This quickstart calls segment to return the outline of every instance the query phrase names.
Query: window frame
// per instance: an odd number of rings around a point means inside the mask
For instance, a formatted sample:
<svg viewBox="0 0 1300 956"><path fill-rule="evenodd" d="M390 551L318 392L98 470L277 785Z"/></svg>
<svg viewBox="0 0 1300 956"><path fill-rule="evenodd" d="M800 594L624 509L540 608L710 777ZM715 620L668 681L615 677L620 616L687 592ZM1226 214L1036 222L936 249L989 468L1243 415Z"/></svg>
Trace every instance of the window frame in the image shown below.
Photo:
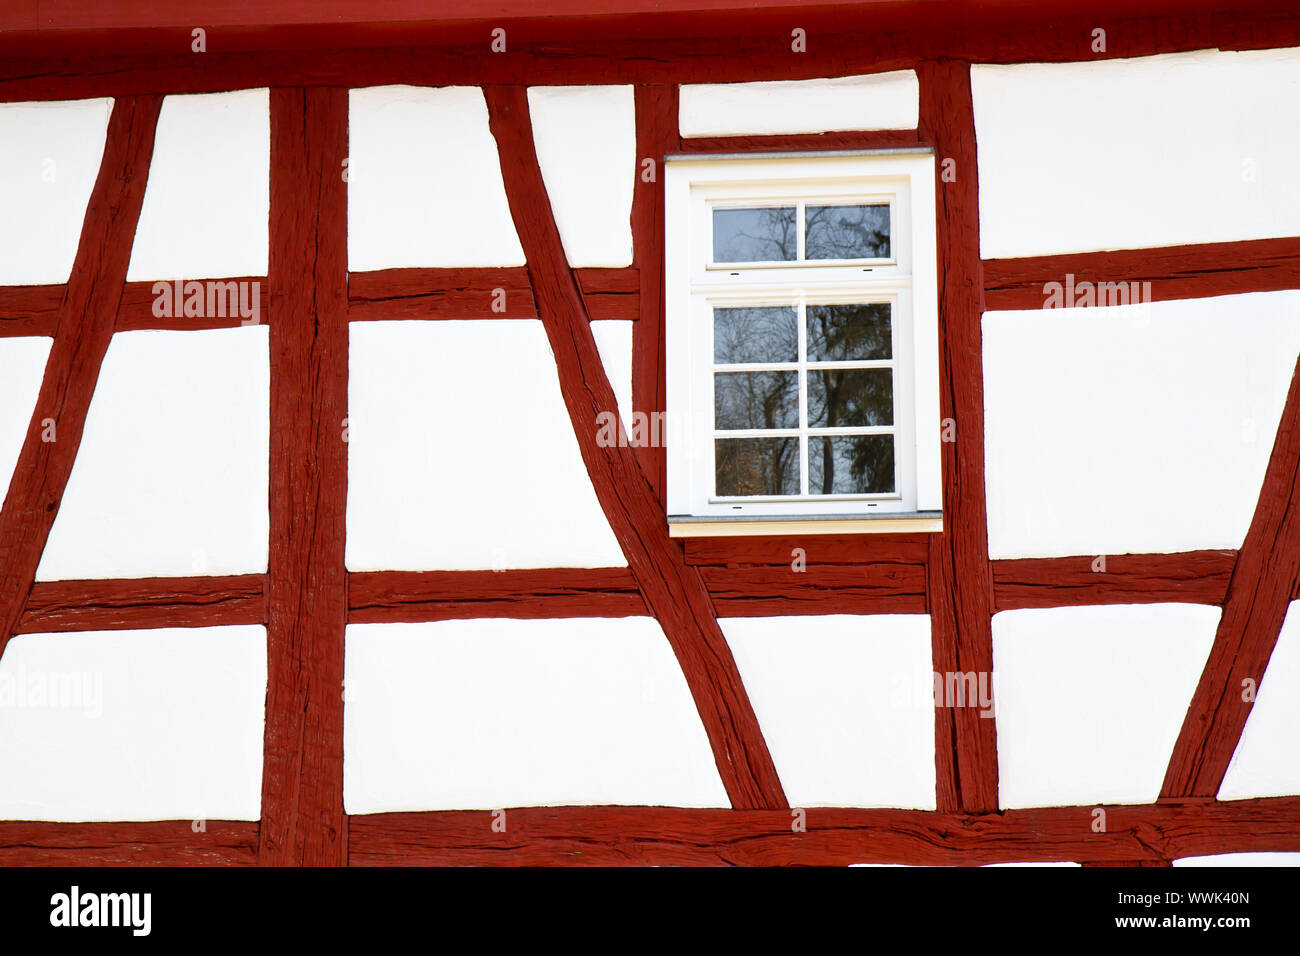
<svg viewBox="0 0 1300 956"><path fill-rule="evenodd" d="M672 155L665 158L665 275L667 408L670 427L667 449L669 530L673 536L864 531L942 531L938 354L938 316L934 153L928 147L869 151L727 155ZM713 308L740 305L795 305L799 319L799 428L783 430L798 436L801 492L805 487L809 438L826 432L809 432L806 405L806 306L886 302L891 304L896 486L893 494L733 498L715 496L715 437L727 437L714 427ZM712 208L799 205L797 255L805 254L803 231L807 205L887 204L891 207L889 259L811 260L733 263L713 263Z"/></svg>

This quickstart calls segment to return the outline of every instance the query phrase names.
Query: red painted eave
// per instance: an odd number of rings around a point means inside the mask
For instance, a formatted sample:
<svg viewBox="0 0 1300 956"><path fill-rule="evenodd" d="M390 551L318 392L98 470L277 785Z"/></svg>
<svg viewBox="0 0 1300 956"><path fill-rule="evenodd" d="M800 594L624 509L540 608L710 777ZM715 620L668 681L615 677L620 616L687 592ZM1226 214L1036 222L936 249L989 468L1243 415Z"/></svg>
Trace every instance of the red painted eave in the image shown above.
<svg viewBox="0 0 1300 956"><path fill-rule="evenodd" d="M1195 16L1221 12L1237 15L1294 9L1286 0L957 0L853 0L838 4L820 0L422 0L224 0L0 0L0 57L75 56L189 52L194 28L206 30L208 52L485 43L494 27L505 27L511 44L635 37L722 37L804 27L808 31L960 30L1004 24L1057 24L1063 20L1108 22L1150 16Z"/></svg>

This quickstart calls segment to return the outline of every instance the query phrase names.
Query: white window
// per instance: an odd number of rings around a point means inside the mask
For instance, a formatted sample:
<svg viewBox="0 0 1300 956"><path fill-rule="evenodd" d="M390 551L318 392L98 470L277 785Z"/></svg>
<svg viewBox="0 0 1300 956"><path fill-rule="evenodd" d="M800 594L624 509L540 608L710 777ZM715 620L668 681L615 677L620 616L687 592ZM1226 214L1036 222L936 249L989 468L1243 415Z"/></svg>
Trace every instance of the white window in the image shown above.
<svg viewBox="0 0 1300 956"><path fill-rule="evenodd" d="M666 165L666 249L669 518L672 535L924 530L942 530L941 502L934 162L929 149L871 152L730 157L670 157Z"/></svg>

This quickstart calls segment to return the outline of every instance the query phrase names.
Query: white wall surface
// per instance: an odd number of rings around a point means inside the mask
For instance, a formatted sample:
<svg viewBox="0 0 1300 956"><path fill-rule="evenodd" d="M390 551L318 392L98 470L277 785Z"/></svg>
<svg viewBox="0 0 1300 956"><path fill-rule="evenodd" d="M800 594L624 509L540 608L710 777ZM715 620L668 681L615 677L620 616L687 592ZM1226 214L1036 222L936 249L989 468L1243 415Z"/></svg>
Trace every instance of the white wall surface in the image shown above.
<svg viewBox="0 0 1300 956"><path fill-rule="evenodd" d="M529 87L528 97L538 161L569 263L572 267L620 267L632 264L631 208L635 181L638 171L635 153L635 110L632 86L602 86L568 87Z"/></svg>
<svg viewBox="0 0 1300 956"><path fill-rule="evenodd" d="M1155 552L1239 547L1251 519L1300 346L1300 292L1275 292L1115 307L984 313L983 333L986 469L990 555L995 558Z"/></svg>
<svg viewBox="0 0 1300 956"><path fill-rule="evenodd" d="M156 134L153 158L128 272L128 281L266 275L268 267L269 170L269 91L264 88L213 94L171 95L164 99Z"/></svg>
<svg viewBox="0 0 1300 956"><path fill-rule="evenodd" d="M83 440L36 576L40 580L263 572L267 567L269 372L267 329L265 325L201 331L138 331L117 333L110 343L87 418Z"/></svg>
<svg viewBox="0 0 1300 956"><path fill-rule="evenodd" d="M1248 866L1291 867L1300 866L1300 853L1276 852L1260 852L1256 853L1237 853L1180 858L1172 861L1174 867L1244 867Z"/></svg>
<svg viewBox="0 0 1300 956"><path fill-rule="evenodd" d="M680 88L679 125L683 137L809 133L846 130L915 129L918 121L919 87L915 71L907 70L868 75L797 81L770 81L746 83L684 85Z"/></svg>
<svg viewBox="0 0 1300 956"><path fill-rule="evenodd" d="M113 101L107 98L74 101L0 104L0 285L53 284L67 282L74 260L87 205L101 162Z"/></svg>
<svg viewBox="0 0 1300 956"><path fill-rule="evenodd" d="M349 625L346 649L344 800L348 813L433 809L492 809L516 806L614 804L729 807L702 725L677 662L657 622L649 618L549 620L464 620L417 624Z"/></svg>
<svg viewBox="0 0 1300 956"><path fill-rule="evenodd" d="M1218 795L1223 800L1300 794L1300 602L1293 602L1290 606L1268 666L1257 688L1257 694L1240 741L1228 769Z"/></svg>
<svg viewBox="0 0 1300 956"><path fill-rule="evenodd" d="M351 90L349 113L350 135L348 174L349 267L352 272L401 267L523 266L524 262L505 195L496 145L489 129L486 103L478 87L427 88L406 86L388 86Z"/></svg>
<svg viewBox="0 0 1300 956"><path fill-rule="evenodd" d="M720 623L732 650L791 806L846 806L935 809L934 719L930 629L928 615L828 615L722 619Z"/></svg>
<svg viewBox="0 0 1300 956"><path fill-rule="evenodd" d="M52 339L45 337L0 337L0 486L7 490L31 421L32 413L39 392Z"/></svg>
<svg viewBox="0 0 1300 956"><path fill-rule="evenodd" d="M555 361L540 320L495 320L354 323L351 328L347 563L350 570L491 569L564 566L589 567L622 566L626 563L591 486L559 389Z"/></svg>
<svg viewBox="0 0 1300 956"><path fill-rule="evenodd" d="M195 819L259 819L266 676L266 631L260 626L224 626L206 628L18 635L7 644L0 667L0 818L61 821Z"/></svg>
<svg viewBox="0 0 1300 956"><path fill-rule="evenodd" d="M632 406L632 378L633 322L629 320L595 320L591 325L603 366L614 390L620 418L624 423L625 429L630 429Z"/></svg>
<svg viewBox="0 0 1300 956"><path fill-rule="evenodd" d="M1220 613L1217 607L1182 604L1151 604L1013 610L995 614L992 620L999 769L999 805L1005 808L1112 803L1151 803L1158 797L1168 761L1213 640Z"/></svg>
<svg viewBox="0 0 1300 956"><path fill-rule="evenodd" d="M1205 51L1144 58L1053 64L975 65L971 74L978 148L982 255L989 258L1265 238L1300 234L1300 125L1289 120L1300 113L1300 50L1233 52Z"/></svg>

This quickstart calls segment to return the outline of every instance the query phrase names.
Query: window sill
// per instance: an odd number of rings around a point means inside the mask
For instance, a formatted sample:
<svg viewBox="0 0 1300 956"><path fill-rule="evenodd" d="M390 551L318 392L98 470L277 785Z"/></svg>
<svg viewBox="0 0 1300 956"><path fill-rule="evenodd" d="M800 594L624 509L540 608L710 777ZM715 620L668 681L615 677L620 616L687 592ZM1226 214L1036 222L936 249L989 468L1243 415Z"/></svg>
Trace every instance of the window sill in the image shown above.
<svg viewBox="0 0 1300 956"><path fill-rule="evenodd" d="M710 537L756 535L943 532L943 517L941 511L930 511L860 516L830 515L764 516L670 516L668 520L670 537Z"/></svg>

